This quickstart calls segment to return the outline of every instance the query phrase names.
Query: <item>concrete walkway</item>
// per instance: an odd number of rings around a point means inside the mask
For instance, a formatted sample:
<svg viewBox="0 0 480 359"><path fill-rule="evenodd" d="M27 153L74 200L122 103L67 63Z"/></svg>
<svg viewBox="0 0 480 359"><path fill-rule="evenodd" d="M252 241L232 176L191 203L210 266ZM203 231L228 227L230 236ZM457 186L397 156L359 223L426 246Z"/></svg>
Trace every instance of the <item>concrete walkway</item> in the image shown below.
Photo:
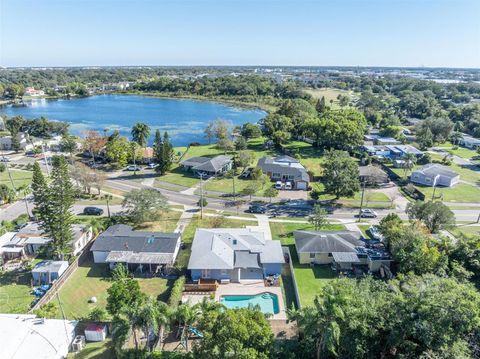
<svg viewBox="0 0 480 359"><path fill-rule="evenodd" d="M264 233L265 239L268 240L272 240L272 236L270 227L269 222L269 218L267 215L257 214L254 216L257 218L258 224L257 226L247 226L247 228L250 228L258 231Z"/></svg>
<svg viewBox="0 0 480 359"><path fill-rule="evenodd" d="M177 222L177 226L174 232L176 233L180 233L182 234L191 221L195 212L187 209L186 207L185 209Z"/></svg>

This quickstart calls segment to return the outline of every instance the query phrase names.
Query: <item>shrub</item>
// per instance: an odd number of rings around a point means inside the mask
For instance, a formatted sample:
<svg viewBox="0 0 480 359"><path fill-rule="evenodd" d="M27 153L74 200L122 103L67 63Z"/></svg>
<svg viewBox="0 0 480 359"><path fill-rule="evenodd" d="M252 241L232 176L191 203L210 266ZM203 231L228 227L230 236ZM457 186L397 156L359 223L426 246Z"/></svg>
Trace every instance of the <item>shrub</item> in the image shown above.
<svg viewBox="0 0 480 359"><path fill-rule="evenodd" d="M92 309L88 315L88 320L98 322L102 322L107 320L108 319L108 315L107 311L103 308L99 307L96 307Z"/></svg>
<svg viewBox="0 0 480 359"><path fill-rule="evenodd" d="M180 276L175 282L172 287L168 301L169 306L175 306L175 307L180 303L184 287L185 281L185 276Z"/></svg>
<svg viewBox="0 0 480 359"><path fill-rule="evenodd" d="M202 198L204 199L200 199L197 203L198 206L203 206L203 207L207 206L208 202L206 198Z"/></svg>

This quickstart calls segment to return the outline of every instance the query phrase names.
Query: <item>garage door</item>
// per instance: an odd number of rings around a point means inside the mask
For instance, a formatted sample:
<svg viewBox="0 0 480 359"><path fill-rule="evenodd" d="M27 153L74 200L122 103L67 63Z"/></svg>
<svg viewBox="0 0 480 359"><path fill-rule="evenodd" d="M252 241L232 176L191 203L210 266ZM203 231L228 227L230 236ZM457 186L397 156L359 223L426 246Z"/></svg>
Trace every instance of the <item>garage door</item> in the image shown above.
<svg viewBox="0 0 480 359"><path fill-rule="evenodd" d="M297 182L296 186L298 190L299 189L301 190L305 190L307 189L307 185L306 182Z"/></svg>

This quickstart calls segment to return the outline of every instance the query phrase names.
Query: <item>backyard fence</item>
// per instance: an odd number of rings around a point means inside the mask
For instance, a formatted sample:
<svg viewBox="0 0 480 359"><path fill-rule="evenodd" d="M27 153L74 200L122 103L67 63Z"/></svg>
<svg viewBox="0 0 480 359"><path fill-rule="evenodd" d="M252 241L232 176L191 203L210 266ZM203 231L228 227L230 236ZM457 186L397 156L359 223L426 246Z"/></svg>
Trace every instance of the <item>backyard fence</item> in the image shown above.
<svg viewBox="0 0 480 359"><path fill-rule="evenodd" d="M298 288L297 285L295 274L293 266L293 261L289 248L285 246L282 246L283 253L288 255L289 261L288 265L289 265L290 270L292 279L293 286L295 294L295 298L297 305L297 309L301 309L301 305Z"/></svg>
<svg viewBox="0 0 480 359"><path fill-rule="evenodd" d="M30 310L29 312L33 312L34 310L38 309L43 305L47 304L51 300L52 300L58 291L79 266L85 262L91 254L90 252L90 248L93 243L92 239L85 247L82 252L68 267L65 271L52 285L49 289Z"/></svg>

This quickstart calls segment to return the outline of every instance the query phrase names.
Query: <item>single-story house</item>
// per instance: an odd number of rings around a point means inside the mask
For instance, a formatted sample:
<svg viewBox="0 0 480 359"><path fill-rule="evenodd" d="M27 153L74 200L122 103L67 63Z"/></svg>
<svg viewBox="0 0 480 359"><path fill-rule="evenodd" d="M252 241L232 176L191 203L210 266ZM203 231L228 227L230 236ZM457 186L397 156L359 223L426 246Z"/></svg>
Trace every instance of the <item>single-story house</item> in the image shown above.
<svg viewBox="0 0 480 359"><path fill-rule="evenodd" d="M209 176L221 175L228 171L232 169L233 160L231 156L219 155L211 158L209 157L192 157L185 160L180 163L186 171L190 171L196 174L205 174Z"/></svg>
<svg viewBox="0 0 480 359"><path fill-rule="evenodd" d="M171 267L174 263L180 248L181 238L180 233L170 233L154 232L134 231L130 225L118 224L110 227L97 237L90 250L92 251L95 263L107 263L112 269L117 263L122 263L132 272L136 271L141 272L147 271L156 273L167 267Z"/></svg>
<svg viewBox="0 0 480 359"><path fill-rule="evenodd" d="M480 139L464 134L463 133L462 138L461 137L458 141L458 144L467 148L475 150L479 148L480 148Z"/></svg>
<svg viewBox="0 0 480 359"><path fill-rule="evenodd" d="M43 261L38 263L31 271L33 279L33 284L38 285L50 284L55 280L59 278L66 270L68 267L68 261L53 261L49 260L47 261Z"/></svg>
<svg viewBox="0 0 480 359"><path fill-rule="evenodd" d="M26 133L20 132L17 134L17 138L19 145L19 150L24 151L28 151L33 150L34 146L39 146L42 144L42 140L35 138L31 136L29 137ZM10 151L13 150L12 143L12 135L0 137L0 150Z"/></svg>
<svg viewBox="0 0 480 359"><path fill-rule="evenodd" d="M292 182L293 188L300 190L307 190L309 185L310 177L304 166L296 159L289 156L284 155L273 158L265 157L259 159L257 166L261 168L264 173L269 176L272 181L288 181Z"/></svg>
<svg viewBox="0 0 480 359"><path fill-rule="evenodd" d="M375 145L371 146L363 145L361 148L362 151L367 152L370 156L387 157L393 160L400 159L404 158L407 154L414 154L418 158L422 156L423 152L414 147L410 145Z"/></svg>
<svg viewBox="0 0 480 359"><path fill-rule="evenodd" d="M388 266L391 261L390 256L381 250L367 249L363 240L360 232L352 231L294 231L295 245L300 264L332 264L338 269L352 269L353 266L368 266L368 269L373 272L378 271L382 264Z"/></svg>
<svg viewBox="0 0 480 359"><path fill-rule="evenodd" d="M17 232L13 232L9 241L3 245L0 249L2 256L5 260L20 258L26 255L33 255L37 253L40 248L49 243L52 240L44 234L38 223L34 222L30 222ZM87 225L77 224L72 224L73 239L70 243L72 255L78 255L92 238L93 234L91 227Z"/></svg>
<svg viewBox="0 0 480 359"><path fill-rule="evenodd" d="M392 137L378 137L374 139L374 144L379 145L397 145L401 143L401 142Z"/></svg>
<svg viewBox="0 0 480 359"><path fill-rule="evenodd" d="M362 184L364 181L367 185L378 184L384 184L389 182L388 174L378 166L372 165L368 165L366 166L359 166L359 179Z"/></svg>
<svg viewBox="0 0 480 359"><path fill-rule="evenodd" d="M227 229L197 229L192 244L192 250L188 265L192 280L209 279L237 282L253 280L263 280L265 276L280 275L285 261L280 241L265 239L264 234L249 228L229 228Z"/></svg>
<svg viewBox="0 0 480 359"><path fill-rule="evenodd" d="M451 187L458 183L460 179L460 175L447 167L443 165L431 163L425 165L418 169L412 172L410 179L411 182L427 186L435 187L436 186Z"/></svg>
<svg viewBox="0 0 480 359"><path fill-rule="evenodd" d="M0 314L0 336L2 340L0 347L0 358L19 359L35 358L36 359L62 359L68 356L71 344L75 337L75 328L78 324L78 320L66 320L39 318L31 314Z"/></svg>

